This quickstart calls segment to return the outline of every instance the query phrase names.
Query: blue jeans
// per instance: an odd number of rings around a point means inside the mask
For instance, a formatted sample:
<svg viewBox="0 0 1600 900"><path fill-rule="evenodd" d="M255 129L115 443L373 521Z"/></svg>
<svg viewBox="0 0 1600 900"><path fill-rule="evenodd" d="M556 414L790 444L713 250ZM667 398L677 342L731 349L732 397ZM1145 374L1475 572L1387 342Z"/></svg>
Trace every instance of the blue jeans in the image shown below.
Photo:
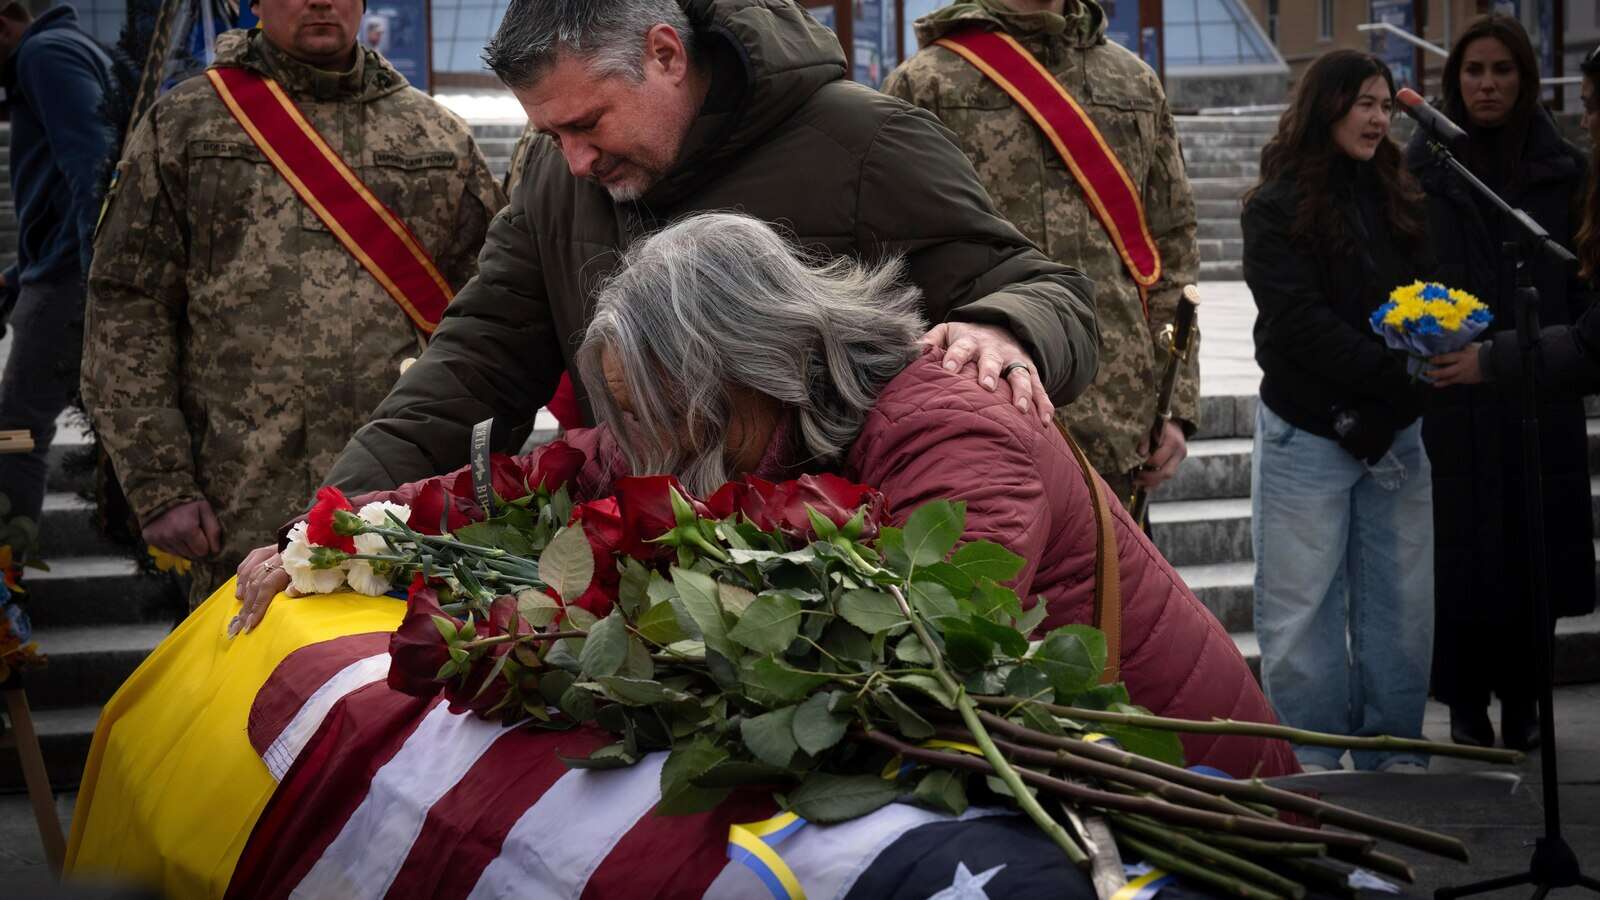
<svg viewBox="0 0 1600 900"><path fill-rule="evenodd" d="M1337 734L1421 737L1431 661L1434 575L1430 467L1416 423L1396 434L1390 454L1406 470L1403 480L1379 476L1331 440L1297 429L1258 402L1252 473L1252 536L1256 568L1254 610L1264 690L1280 719L1293 727ZM1382 769L1400 762L1427 763L1419 753L1352 752L1356 769ZM1299 761L1337 769L1342 752L1332 748L1296 745Z"/></svg>

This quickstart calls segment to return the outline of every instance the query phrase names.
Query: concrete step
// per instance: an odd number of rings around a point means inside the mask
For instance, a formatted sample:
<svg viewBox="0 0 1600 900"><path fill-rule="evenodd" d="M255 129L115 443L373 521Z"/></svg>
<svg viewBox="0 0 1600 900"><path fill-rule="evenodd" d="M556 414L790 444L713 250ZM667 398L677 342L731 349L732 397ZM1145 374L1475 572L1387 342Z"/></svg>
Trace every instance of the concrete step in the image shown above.
<svg viewBox="0 0 1600 900"><path fill-rule="evenodd" d="M483 141L497 139L514 141L520 137L525 127L521 124L501 123L472 123L471 130L475 140L481 144Z"/></svg>
<svg viewBox="0 0 1600 900"><path fill-rule="evenodd" d="M1207 499L1249 497L1252 439L1245 437L1192 439L1188 444L1188 454L1176 476L1152 494L1153 503Z"/></svg>
<svg viewBox="0 0 1600 900"><path fill-rule="evenodd" d="M1197 218L1202 221L1230 221L1236 224L1240 221L1242 210L1241 200L1244 190L1240 190L1236 195L1230 198L1218 199L1211 199L1195 198Z"/></svg>
<svg viewBox="0 0 1600 900"><path fill-rule="evenodd" d="M1248 178L1253 181L1259 178L1259 164L1255 161L1209 161L1198 160L1186 162L1187 173L1191 179L1222 178Z"/></svg>
<svg viewBox="0 0 1600 900"><path fill-rule="evenodd" d="M1227 200L1237 202L1255 183L1255 178L1239 177L1218 177L1216 178L1191 178L1192 191L1196 200Z"/></svg>
<svg viewBox="0 0 1600 900"><path fill-rule="evenodd" d="M1178 130L1181 145L1186 159L1190 158L1193 154L1212 149L1253 149L1258 153L1270 137L1270 134L1258 132L1205 131L1182 127L1181 123Z"/></svg>
<svg viewBox="0 0 1600 900"><path fill-rule="evenodd" d="M1243 245L1242 238L1201 238L1197 241L1199 248L1201 261L1232 262L1242 261Z"/></svg>
<svg viewBox="0 0 1600 900"><path fill-rule="evenodd" d="M1175 116L1176 127L1181 135L1204 133L1254 134L1269 136L1275 131L1278 123L1278 116L1185 116Z"/></svg>
<svg viewBox="0 0 1600 900"><path fill-rule="evenodd" d="M73 789L79 784L101 707L97 705L56 709L35 709L31 715L40 743L50 781L58 789ZM0 748L0 792L13 793L25 790L20 764L13 747ZM31 681L28 690L31 698Z"/></svg>
<svg viewBox="0 0 1600 900"><path fill-rule="evenodd" d="M146 575L140 572L137 564L125 555L101 556L59 557L47 560L51 568L48 572L28 571L24 582L29 594L28 610L35 627L42 631L108 624L172 624L187 607L171 576L163 574Z"/></svg>
<svg viewBox="0 0 1600 900"><path fill-rule="evenodd" d="M92 468L85 467L83 471L68 472L68 461L85 453L90 446L89 433L67 413L58 420L56 435L47 453L47 483L51 491L73 494L80 494L92 490L94 477Z"/></svg>
<svg viewBox="0 0 1600 900"><path fill-rule="evenodd" d="M1193 175L1192 166L1197 163L1220 163L1225 162L1248 163L1259 163L1261 145L1261 141L1248 141L1234 144L1205 144L1185 149L1185 161L1190 167L1190 174Z"/></svg>
<svg viewBox="0 0 1600 900"><path fill-rule="evenodd" d="M1202 218L1197 221L1197 238L1202 239L1242 239L1242 228L1238 216L1233 217Z"/></svg>
<svg viewBox="0 0 1600 900"><path fill-rule="evenodd" d="M487 159L509 159L513 151L517 138L515 136L508 138L488 138L477 141L480 150Z"/></svg>
<svg viewBox="0 0 1600 900"><path fill-rule="evenodd" d="M1251 501L1248 496L1218 499L1176 500L1150 504L1151 537L1164 557L1174 566L1180 566L1248 561L1253 557L1251 542Z"/></svg>
<svg viewBox="0 0 1600 900"><path fill-rule="evenodd" d="M40 518L40 551L45 560L73 556L119 553L121 548L101 536L95 518L94 503L76 494L52 489L45 497Z"/></svg>
<svg viewBox="0 0 1600 900"><path fill-rule="evenodd" d="M1195 439L1230 438L1253 438L1257 399L1254 394L1246 395L1202 395L1200 402L1201 423Z"/></svg>
<svg viewBox="0 0 1600 900"><path fill-rule="evenodd" d="M1238 258L1222 260L1202 258L1200 269L1200 282L1213 281L1235 281L1242 280L1243 276L1242 263Z"/></svg>
<svg viewBox="0 0 1600 900"><path fill-rule="evenodd" d="M172 630L172 622L144 624L97 625L37 630L35 635L41 649L48 657L48 667L30 676L28 686L29 703L40 710L104 703L138 666Z"/></svg>

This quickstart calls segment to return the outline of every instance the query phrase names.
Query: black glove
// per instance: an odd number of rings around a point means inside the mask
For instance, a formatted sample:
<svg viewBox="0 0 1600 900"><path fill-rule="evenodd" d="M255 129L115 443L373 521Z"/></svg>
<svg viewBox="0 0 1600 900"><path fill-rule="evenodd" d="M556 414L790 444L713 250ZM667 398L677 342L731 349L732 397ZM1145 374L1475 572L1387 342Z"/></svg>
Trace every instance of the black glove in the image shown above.
<svg viewBox="0 0 1600 900"><path fill-rule="evenodd" d="M1349 409L1335 409L1334 414L1334 428L1339 446L1368 465L1376 465L1392 445L1397 428L1389 412L1382 405L1365 405Z"/></svg>

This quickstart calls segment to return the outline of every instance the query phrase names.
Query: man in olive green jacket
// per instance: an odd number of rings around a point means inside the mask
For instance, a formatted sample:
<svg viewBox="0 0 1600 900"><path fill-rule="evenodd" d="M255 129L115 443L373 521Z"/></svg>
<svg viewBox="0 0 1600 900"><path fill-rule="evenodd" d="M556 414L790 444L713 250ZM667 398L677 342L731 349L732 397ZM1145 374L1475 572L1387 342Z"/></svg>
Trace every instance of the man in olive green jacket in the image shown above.
<svg viewBox="0 0 1600 900"><path fill-rule="evenodd" d="M1199 265L1194 207L1173 120L1157 77L1135 54L1105 39L1106 15L1094 0L962 0L915 23L921 50L891 73L883 90L933 113L957 136L998 209L1052 259L1082 269L1095 281L1101 362L1094 384L1076 401L1057 413L1125 504L1136 481L1153 487L1175 474L1198 420L1198 343L1179 373L1174 396L1174 414L1157 449L1149 447L1148 433L1157 409L1156 388L1168 354L1155 337L1172 320L1182 287L1196 281ZM1148 318L1139 290L1062 157L1028 115L990 79L957 54L932 42L953 32L973 26L1006 31L1031 53L1083 107L1135 184L1162 261L1162 277L1148 290Z"/></svg>
<svg viewBox="0 0 1600 900"><path fill-rule="evenodd" d="M784 226L799 243L825 256L904 257L908 279L922 289L933 341L949 346L951 362L977 362L976 377L991 387L1006 376L1020 405L1041 414L1076 397L1095 375L1097 342L1090 283L1081 273L1047 259L993 209L966 158L931 116L845 79L845 59L835 36L792 4L745 0L512 0L485 58L519 98L541 136L528 144L515 197L491 225L478 277L458 295L427 351L399 382L328 475L328 481L351 491L387 488L465 464L472 424L494 416L496 450L514 446L539 406L549 399L586 328L591 298L629 243L679 217L706 210L738 210Z"/></svg>

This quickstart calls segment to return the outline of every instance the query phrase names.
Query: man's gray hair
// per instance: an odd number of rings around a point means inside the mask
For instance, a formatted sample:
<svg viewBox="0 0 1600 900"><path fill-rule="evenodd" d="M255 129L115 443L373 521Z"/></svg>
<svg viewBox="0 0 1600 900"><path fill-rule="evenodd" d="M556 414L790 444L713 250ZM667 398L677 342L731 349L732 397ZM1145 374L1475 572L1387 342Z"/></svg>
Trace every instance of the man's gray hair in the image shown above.
<svg viewBox="0 0 1600 900"><path fill-rule="evenodd" d="M915 357L926 325L919 311L919 290L903 283L898 259L870 267L844 257L829 261L807 257L766 224L745 215L714 213L687 218L636 244L624 257L624 266L602 289L576 362L598 420L612 426L634 473L674 473L689 490L704 495L729 480L724 446L740 388L775 399L795 415L794 462L837 465L856 438L881 389ZM601 359L608 353L624 374L631 413L629 422L608 392Z"/></svg>
<svg viewBox="0 0 1600 900"><path fill-rule="evenodd" d="M643 77L644 36L657 24L673 27L692 59L694 55L692 27L678 0L510 0L499 28L483 52L483 62L510 88L532 87L564 53L585 61L593 74L602 77L625 77L636 82Z"/></svg>

